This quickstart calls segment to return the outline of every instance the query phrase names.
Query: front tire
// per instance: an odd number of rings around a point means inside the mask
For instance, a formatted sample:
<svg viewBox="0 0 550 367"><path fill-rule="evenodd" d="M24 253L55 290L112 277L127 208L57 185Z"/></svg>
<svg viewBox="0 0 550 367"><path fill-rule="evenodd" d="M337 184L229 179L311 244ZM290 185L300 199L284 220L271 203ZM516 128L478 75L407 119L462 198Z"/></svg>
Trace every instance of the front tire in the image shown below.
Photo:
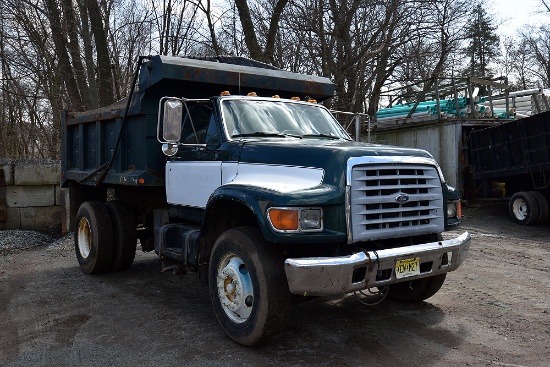
<svg viewBox="0 0 550 367"><path fill-rule="evenodd" d="M219 237L215 244L210 258L209 271L209 288L213 306L217 319L228 336L237 343L247 346L264 344L274 339L282 333L288 321L290 313L291 296L284 271L284 258L275 246L264 241L259 230L251 227L240 227L228 230Z"/></svg>
<svg viewBox="0 0 550 367"><path fill-rule="evenodd" d="M74 240L76 256L82 271L88 274L98 274L109 270L110 263L113 250L113 232L109 212L104 203L96 201L88 201L81 204L76 217Z"/></svg>
<svg viewBox="0 0 550 367"><path fill-rule="evenodd" d="M414 303L420 302L431 297L437 293L442 286L446 278L446 273L438 275L390 285L388 298L403 302Z"/></svg>

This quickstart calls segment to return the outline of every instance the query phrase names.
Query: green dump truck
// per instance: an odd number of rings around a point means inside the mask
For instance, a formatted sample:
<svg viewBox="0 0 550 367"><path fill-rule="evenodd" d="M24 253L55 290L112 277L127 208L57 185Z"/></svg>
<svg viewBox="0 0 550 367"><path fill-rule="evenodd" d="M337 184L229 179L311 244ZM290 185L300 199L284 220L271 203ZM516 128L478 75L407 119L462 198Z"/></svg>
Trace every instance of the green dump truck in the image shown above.
<svg viewBox="0 0 550 367"><path fill-rule="evenodd" d="M140 59L134 90L126 101L99 110L82 113L63 113L62 186L69 189L69 204L65 213L74 229L75 251L82 272L92 274L125 270L133 263L138 239L143 251L156 251L165 266L184 272L193 271L208 285L216 318L229 337L242 345L256 345L268 342L283 332L294 300L309 296L343 295L352 292L370 292L378 300L386 297L416 303L434 295L440 289L448 272L458 268L467 255L471 236L466 232L454 238L442 240L441 233L460 224L459 192L447 185L438 165L427 151L354 142L321 102L333 96L334 86L328 79L292 73L233 58L206 60L157 56Z"/></svg>

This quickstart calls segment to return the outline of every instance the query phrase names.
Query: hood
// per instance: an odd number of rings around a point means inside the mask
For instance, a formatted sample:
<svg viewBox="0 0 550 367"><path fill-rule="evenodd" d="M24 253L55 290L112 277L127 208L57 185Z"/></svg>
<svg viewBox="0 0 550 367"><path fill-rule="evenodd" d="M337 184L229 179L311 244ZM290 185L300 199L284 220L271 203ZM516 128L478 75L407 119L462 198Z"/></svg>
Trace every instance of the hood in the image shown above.
<svg viewBox="0 0 550 367"><path fill-rule="evenodd" d="M353 157L370 156L408 156L430 158L434 159L431 154L424 150L418 149L375 144L361 143L349 141L333 141L325 139L303 139L269 140L263 139L260 141L245 141L243 145L239 160L242 162L254 163L275 164L324 168L326 164L332 160L337 160L348 161L346 160Z"/></svg>
<svg viewBox="0 0 550 367"><path fill-rule="evenodd" d="M301 139L269 140L263 139L259 141L244 141L240 155L240 162L275 165L321 168L325 171L324 183L336 184L345 177L347 161L351 158L358 157L378 156L413 157L433 158L430 153L424 150L383 145L363 143L348 141L320 139Z"/></svg>

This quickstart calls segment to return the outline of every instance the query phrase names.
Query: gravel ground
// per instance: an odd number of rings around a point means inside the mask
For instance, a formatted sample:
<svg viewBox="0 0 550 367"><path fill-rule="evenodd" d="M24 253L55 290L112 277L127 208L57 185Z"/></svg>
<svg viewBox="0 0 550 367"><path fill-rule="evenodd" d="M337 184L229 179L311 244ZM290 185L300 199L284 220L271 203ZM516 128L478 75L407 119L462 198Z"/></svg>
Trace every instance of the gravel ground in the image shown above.
<svg viewBox="0 0 550 367"><path fill-rule="evenodd" d="M40 159L16 159L4 158L0 158L0 165L13 164L49 164L54 163L60 164L60 160Z"/></svg>
<svg viewBox="0 0 550 367"><path fill-rule="evenodd" d="M0 254L3 254L20 250L26 250L33 249L37 247L46 246L57 247L62 244L65 245L72 241L72 233L62 237L61 234L61 226L56 226L44 231L20 230L0 230Z"/></svg>
<svg viewBox="0 0 550 367"><path fill-rule="evenodd" d="M514 224L509 220L505 201L467 205L462 229L471 232L472 242L468 258L458 270L449 274L441 291L427 301L412 305L389 301L373 307L364 307L351 295L334 298L319 298L293 306L290 323L281 337L269 345L256 348L241 347L227 338L219 326L212 310L208 290L198 282L197 274L177 275L161 271L158 259L154 254L137 251L135 263L127 271L91 276L82 273L75 258L71 234L64 237L49 236L50 244L33 247L29 241L48 241L45 233L22 232L25 239L15 239L12 231L0 231L0 249L11 249L0 255L0 367L40 366L49 367L86 365L91 367L146 366L257 366L361 366L378 367L439 366L548 367L550 358L550 223L529 227Z"/></svg>

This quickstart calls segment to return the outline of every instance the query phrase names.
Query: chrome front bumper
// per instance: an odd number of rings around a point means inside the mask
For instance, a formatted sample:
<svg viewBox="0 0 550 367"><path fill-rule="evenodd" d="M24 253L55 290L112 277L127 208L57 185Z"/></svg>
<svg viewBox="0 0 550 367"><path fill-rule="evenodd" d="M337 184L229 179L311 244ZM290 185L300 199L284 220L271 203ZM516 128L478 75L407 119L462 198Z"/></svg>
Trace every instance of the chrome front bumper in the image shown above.
<svg viewBox="0 0 550 367"><path fill-rule="evenodd" d="M468 232L465 232L458 237L442 241L376 251L360 252L349 256L287 259L284 264L290 291L294 294L317 296L339 295L368 288L388 285L449 272L458 268L466 257L469 249L471 238ZM395 267L398 260L410 259L420 257L420 274L398 279L395 274Z"/></svg>

